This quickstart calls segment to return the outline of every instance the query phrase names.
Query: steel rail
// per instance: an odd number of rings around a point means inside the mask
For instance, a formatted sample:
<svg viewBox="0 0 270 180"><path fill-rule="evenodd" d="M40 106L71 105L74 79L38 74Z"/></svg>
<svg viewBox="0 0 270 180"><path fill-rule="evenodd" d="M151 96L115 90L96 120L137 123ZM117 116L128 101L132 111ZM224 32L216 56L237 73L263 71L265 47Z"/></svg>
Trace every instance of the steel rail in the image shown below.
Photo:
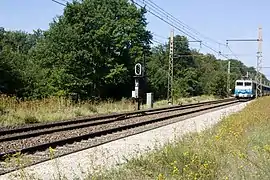
<svg viewBox="0 0 270 180"><path fill-rule="evenodd" d="M120 121L124 119L125 120L132 117L125 117L121 118L109 119L90 121L77 123L78 124L73 124L65 126L61 126L57 128L51 129L47 129L36 131L35 130L37 129L32 129L32 131L28 132L16 133L16 134L5 137L0 137L0 142L15 140L33 137L45 134L47 134L62 131L75 129L93 126L98 125L115 122L116 121ZM193 108L205 105L206 104L200 104L196 103L198 104L194 104L187 106L182 106L175 108L168 109L157 111L152 111L152 113L145 112L144 114L140 114L137 116L135 117L141 116L145 116L150 115L163 113L173 111L183 110L186 109ZM219 103L221 101L214 101L216 102L212 102L211 104Z"/></svg>
<svg viewBox="0 0 270 180"><path fill-rule="evenodd" d="M87 134L79 136L64 139L48 143L45 143L38 145L30 147L23 148L19 150L12 150L8 152L2 153L0 153L0 160L4 160L6 156L20 152L23 153L28 153L32 154L36 152L37 151L43 151L49 148L50 147L54 148L57 146L62 146L66 144L71 144L75 142L91 138L98 137L103 135L110 134L121 131L145 125L150 124L168 119L169 119L185 115L203 111L223 106L233 104L239 102L238 100L229 100L231 101L222 102L218 104L210 104L209 106L194 110L195 109L190 109L190 111L182 112L173 115L169 115L165 117L163 117L152 119L145 121L134 123L135 124L124 125L114 128L104 129L106 130L101 130Z"/></svg>
<svg viewBox="0 0 270 180"><path fill-rule="evenodd" d="M105 124L114 122L118 121L122 121L135 116L130 117L129 115L129 117L115 118L111 119L113 118L108 119L91 121L73 124L65 126L61 126L57 128L49 129L41 129L38 131L33 131L36 129L32 129L32 131L28 132L29 131L20 133L12 134L9 136L0 137L0 142L15 140L33 137L45 134L53 133L56 132L69 130L76 129L93 126ZM151 113L138 114L140 115L134 117L138 117L150 115L163 113L168 112L181 110L198 107L203 106L202 104L198 104L194 105L186 107L182 107L165 110L160 111L156 111L153 113L149 112Z"/></svg>
<svg viewBox="0 0 270 180"><path fill-rule="evenodd" d="M182 105L168 106L170 107L155 108L143 110L132 111L128 111L120 113L102 114L95 116L77 118L66 120L59 121L47 123L37 123L37 124L24 127L19 127L17 128L0 130L0 134L1 136L9 134L20 133L22 132L35 130L47 128L52 128L56 126L63 126L72 124L76 124L86 122L98 120L100 120L112 118L120 118L118 119L126 118L129 116L139 114L143 114L151 112L166 110L171 110L179 108L194 106L199 105L214 104L212 103L226 102L232 100L236 98L227 98L225 99L217 100L201 102L199 103L193 103Z"/></svg>

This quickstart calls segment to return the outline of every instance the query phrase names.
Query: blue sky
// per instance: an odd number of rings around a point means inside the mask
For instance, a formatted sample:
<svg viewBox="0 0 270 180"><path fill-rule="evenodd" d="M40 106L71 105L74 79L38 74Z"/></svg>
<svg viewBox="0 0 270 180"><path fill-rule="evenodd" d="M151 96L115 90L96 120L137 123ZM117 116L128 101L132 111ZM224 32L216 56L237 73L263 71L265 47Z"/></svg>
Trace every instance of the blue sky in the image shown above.
<svg viewBox="0 0 270 180"><path fill-rule="evenodd" d="M183 1L177 0L151 0L178 19L202 34L221 43L226 44L226 39L256 39L258 36L258 28L260 24L263 29L263 43L262 47L263 51L263 66L265 67L270 66L270 62L268 60L270 57L270 46L269 42L270 38L270 24L268 20L269 14L270 1L266 0L260 0L256 1L250 0L228 0L224 1L210 0L201 1L197 0L187 0ZM34 29L40 28L43 29L47 29L53 18L63 13L63 6L57 4L50 0L0 0L0 25L6 29L11 30L22 30L30 32ZM257 42L229 42L230 47L243 63L249 66L256 66L256 62ZM168 37L172 28L169 25L150 14L147 14L148 28L150 30L156 34L163 36ZM221 46L206 39L201 36L198 36L204 43L225 54L232 54L225 46ZM203 45L200 51L204 53L216 53L205 47ZM263 72L270 80L270 68L263 68ZM192 43L190 47L199 48L199 43ZM157 40L162 42L166 40L155 36L156 41ZM175 30L175 34L184 35L180 32ZM230 58L234 58L234 56L229 56Z"/></svg>

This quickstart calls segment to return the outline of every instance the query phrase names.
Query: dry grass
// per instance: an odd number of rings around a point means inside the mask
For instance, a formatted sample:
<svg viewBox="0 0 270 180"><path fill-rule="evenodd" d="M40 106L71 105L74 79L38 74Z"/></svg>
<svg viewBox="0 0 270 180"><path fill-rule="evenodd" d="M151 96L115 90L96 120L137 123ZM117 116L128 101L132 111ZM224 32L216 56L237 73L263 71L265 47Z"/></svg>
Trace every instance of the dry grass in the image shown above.
<svg viewBox="0 0 270 180"><path fill-rule="evenodd" d="M89 175L88 179L133 179L156 179L160 180L167 179L252 179L270 179L270 107L270 97L265 97L255 101L250 104L241 112L230 116L212 129L199 134L189 134L175 144L167 144L164 148L132 160L119 169L112 170L101 174Z"/></svg>
<svg viewBox="0 0 270 180"><path fill-rule="evenodd" d="M0 127L7 126L14 126L22 124L28 124L32 123L54 121L72 118L80 116L86 116L95 114L128 111L134 110L134 105L131 100L123 99L120 101L115 102L111 100L106 101L98 103L88 102L81 102L77 104L74 104L69 100L62 98L56 97L52 97L47 99L27 101L18 101L13 97L0 96ZM188 103L206 101L216 99L212 96L201 96L197 97L179 99L175 102L177 103L185 104ZM154 107L167 106L167 101L159 101L154 103ZM147 109L146 105L142 105L142 109Z"/></svg>

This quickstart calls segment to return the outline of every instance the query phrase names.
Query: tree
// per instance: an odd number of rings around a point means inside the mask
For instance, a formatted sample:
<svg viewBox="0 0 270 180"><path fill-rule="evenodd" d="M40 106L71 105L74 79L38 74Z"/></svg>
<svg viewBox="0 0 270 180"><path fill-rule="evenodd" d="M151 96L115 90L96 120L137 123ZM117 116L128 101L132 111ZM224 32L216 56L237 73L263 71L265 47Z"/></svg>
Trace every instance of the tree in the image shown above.
<svg viewBox="0 0 270 180"><path fill-rule="evenodd" d="M167 49L166 45L160 45L152 48L152 54L148 60L147 63L148 74L147 72L148 77L148 81L151 91L154 92L156 98L165 99L166 99L167 94L168 76L168 55L169 53Z"/></svg>
<svg viewBox="0 0 270 180"><path fill-rule="evenodd" d="M14 94L18 96L23 96L28 83L28 70L33 66L29 66L28 52L32 47L35 43L29 41L30 34L20 31L5 31L5 28L0 28L0 85L6 94Z"/></svg>
<svg viewBox="0 0 270 180"><path fill-rule="evenodd" d="M49 80L46 84L46 86L55 88L51 91L55 92L64 90L67 93L73 92L88 96L94 95L103 97L110 96L121 96L127 92L130 94L133 83L131 83L133 69L136 62L142 62L143 51L149 51L149 45L151 37L150 32L146 30L145 9L137 9L135 5L130 4L127 0L86 0L81 2L74 1L73 3L68 4L64 11L64 14L52 23L49 30L44 33L45 39L39 43L33 56L39 62L40 66L44 69ZM118 90L112 93L112 89Z"/></svg>
<svg viewBox="0 0 270 180"><path fill-rule="evenodd" d="M197 92L196 92L198 84L198 74L196 70L197 66L195 61L190 50L187 38L183 36L176 35L174 38L174 92L175 90L174 94L176 97L184 97L192 95L196 95L199 93Z"/></svg>

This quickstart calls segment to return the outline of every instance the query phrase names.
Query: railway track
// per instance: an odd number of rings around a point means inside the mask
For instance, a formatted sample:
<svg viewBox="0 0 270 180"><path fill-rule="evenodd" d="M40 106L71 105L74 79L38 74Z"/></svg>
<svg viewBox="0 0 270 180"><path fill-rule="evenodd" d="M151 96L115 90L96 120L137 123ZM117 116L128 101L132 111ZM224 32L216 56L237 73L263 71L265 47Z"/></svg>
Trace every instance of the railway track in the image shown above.
<svg viewBox="0 0 270 180"><path fill-rule="evenodd" d="M18 165L9 167L6 165L9 163L2 162L9 156L19 152L23 154L23 156L32 160L23 166L27 166L43 162L50 159L49 147L55 148L55 157L59 157L71 153L101 144L127 136L124 132L130 131L128 135L136 134L137 133L162 126L174 121L169 122L168 119L184 116L205 111L238 103L240 102L233 98L221 100L204 102L185 105L181 105L154 109L120 113L108 115L102 115L98 116L65 121L43 124L39 124L16 128L4 129L0 130L0 160L0 175L13 171L19 168ZM149 126L149 127L143 130L134 130L134 129Z"/></svg>

